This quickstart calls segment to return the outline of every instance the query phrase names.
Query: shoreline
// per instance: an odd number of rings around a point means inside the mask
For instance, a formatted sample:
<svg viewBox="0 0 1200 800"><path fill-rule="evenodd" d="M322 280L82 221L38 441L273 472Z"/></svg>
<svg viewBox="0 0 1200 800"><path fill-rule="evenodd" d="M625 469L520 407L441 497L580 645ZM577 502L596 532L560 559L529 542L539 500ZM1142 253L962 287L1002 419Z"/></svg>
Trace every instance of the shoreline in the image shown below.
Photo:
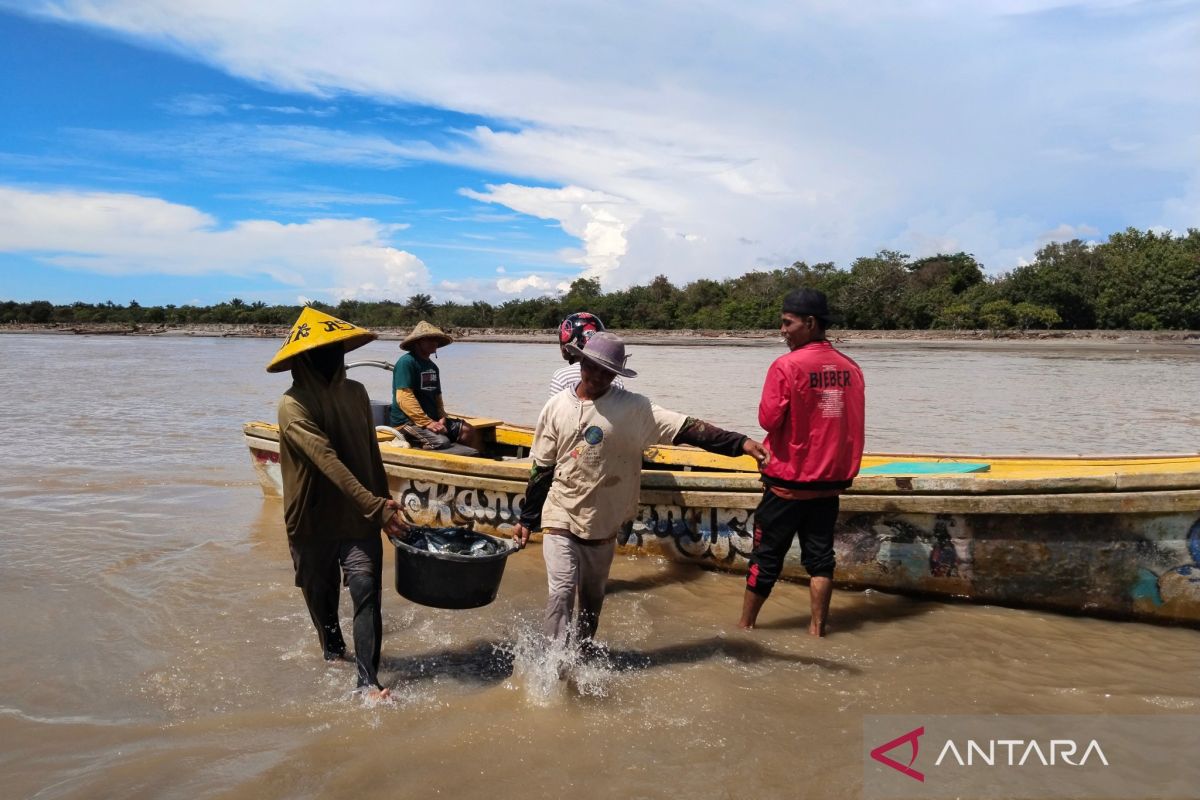
<svg viewBox="0 0 1200 800"><path fill-rule="evenodd" d="M957 330L850 330L831 327L827 336L838 345L892 348L929 348L989 350L1042 349L1200 354L1200 331L1036 330L1019 331ZM187 324L69 323L13 324L0 325L0 333L66 335L284 339L290 326L247 324ZM631 345L780 347L779 334L773 330L672 330L611 329ZM556 329L533 330L492 328L450 328L446 329L457 341L479 343L517 343L547 345L555 342ZM408 328L375 328L381 341L399 341L412 329Z"/></svg>

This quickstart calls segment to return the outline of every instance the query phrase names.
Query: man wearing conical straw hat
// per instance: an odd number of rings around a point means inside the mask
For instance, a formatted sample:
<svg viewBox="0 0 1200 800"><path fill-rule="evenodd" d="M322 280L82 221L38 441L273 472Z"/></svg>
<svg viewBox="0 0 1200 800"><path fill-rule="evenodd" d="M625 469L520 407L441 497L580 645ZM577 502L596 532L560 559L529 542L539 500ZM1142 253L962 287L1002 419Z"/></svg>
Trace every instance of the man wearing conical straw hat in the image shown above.
<svg viewBox="0 0 1200 800"><path fill-rule="evenodd" d="M420 321L401 342L400 347L408 352L395 363L393 370L393 396L389 419L392 426L400 430L412 446L427 450L436 450L476 456L483 447L478 434L465 420L447 416L442 396L440 370L432 358L438 349L453 343L453 338L427 321Z"/></svg>
<svg viewBox="0 0 1200 800"><path fill-rule="evenodd" d="M267 367L268 372L292 371L293 383L277 405L286 526L297 586L301 589L327 662L346 658L346 646L339 623L340 584L346 584L353 602L353 634L358 690L371 698L386 698L389 693L378 681L382 631L381 604L382 562L381 530L401 537L408 533L397 502L390 497L367 393L362 385L345 377L344 354L375 339L376 334L307 306L291 329L287 339Z"/></svg>

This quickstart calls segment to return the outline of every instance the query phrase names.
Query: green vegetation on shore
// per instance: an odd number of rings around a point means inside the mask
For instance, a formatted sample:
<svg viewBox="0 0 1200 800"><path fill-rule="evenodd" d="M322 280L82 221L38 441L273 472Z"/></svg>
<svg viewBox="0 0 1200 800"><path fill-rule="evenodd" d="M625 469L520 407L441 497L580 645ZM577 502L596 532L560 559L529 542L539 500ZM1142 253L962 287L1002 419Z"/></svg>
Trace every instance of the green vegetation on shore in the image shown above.
<svg viewBox="0 0 1200 800"><path fill-rule="evenodd" d="M629 329L770 329L777 326L780 301L788 291L803 285L823 290L829 297L843 327L855 329L1065 329L1200 330L1200 229L1189 229L1185 235L1128 229L1096 245L1077 240L1045 246L1032 263L995 277L988 277L973 256L962 252L914 260L901 253L886 250L856 260L845 271L828 262L810 265L801 261L784 268L752 272L722 281L700 279L679 288L661 275L646 285L605 293L597 280L577 279L565 295L504 302L434 303L429 295L417 294L402 301L344 301L334 306L314 302L317 308L368 327L407 327L424 318L446 327L542 329L555 327L566 313L586 309L598 314L610 327ZM300 306L273 306L234 299L211 307L102 304L0 301L0 323L254 324L287 326L296 318Z"/></svg>

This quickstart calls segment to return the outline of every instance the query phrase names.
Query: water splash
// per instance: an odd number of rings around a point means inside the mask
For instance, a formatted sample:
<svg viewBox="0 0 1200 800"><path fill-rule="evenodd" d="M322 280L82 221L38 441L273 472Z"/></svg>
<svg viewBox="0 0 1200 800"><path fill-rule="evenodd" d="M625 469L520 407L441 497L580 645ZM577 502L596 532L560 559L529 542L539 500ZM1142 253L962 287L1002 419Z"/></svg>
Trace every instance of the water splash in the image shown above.
<svg viewBox="0 0 1200 800"><path fill-rule="evenodd" d="M497 646L512 658L512 674L508 686L515 689L523 689L529 702L537 707L549 707L563 703L572 694L602 698L607 697L621 675L612 663L605 645L592 642L552 641L529 624L521 624L515 631L515 637L511 644Z"/></svg>

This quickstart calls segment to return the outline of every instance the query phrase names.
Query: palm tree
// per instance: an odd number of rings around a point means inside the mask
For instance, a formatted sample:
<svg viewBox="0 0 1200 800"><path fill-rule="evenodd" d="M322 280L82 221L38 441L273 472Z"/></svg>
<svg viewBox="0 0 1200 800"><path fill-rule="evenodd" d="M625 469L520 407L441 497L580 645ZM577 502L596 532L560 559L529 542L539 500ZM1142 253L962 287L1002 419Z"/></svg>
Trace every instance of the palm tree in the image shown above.
<svg viewBox="0 0 1200 800"><path fill-rule="evenodd" d="M412 313L415 317L422 318L427 318L433 315L435 307L432 301L432 297L428 294L418 293L409 298L406 305L406 309Z"/></svg>

